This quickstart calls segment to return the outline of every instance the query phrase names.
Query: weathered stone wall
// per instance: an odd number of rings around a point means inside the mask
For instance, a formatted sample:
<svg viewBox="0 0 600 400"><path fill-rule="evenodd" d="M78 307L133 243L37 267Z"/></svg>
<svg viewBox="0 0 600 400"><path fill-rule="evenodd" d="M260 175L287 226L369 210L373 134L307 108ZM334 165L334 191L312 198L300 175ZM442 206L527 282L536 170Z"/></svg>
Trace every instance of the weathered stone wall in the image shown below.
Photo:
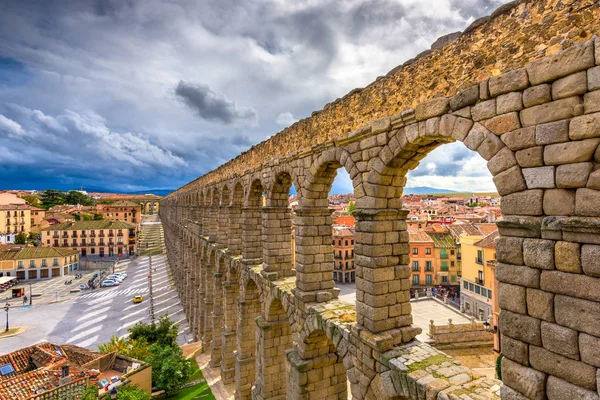
<svg viewBox="0 0 600 400"><path fill-rule="evenodd" d="M500 237L496 242L502 348L504 355L502 397L509 399L599 399L600 284L600 39L593 38L582 43L556 40L558 32L578 32L585 37L598 26L599 3L555 3L531 2L516 5L465 36L487 32L502 21L505 27L515 25L514 38L534 24L539 42L548 49L565 46L565 50L527 63L518 52L495 64L511 66L511 70L462 88L450 97L438 96L330 140L272 161L248 162L235 174L216 172L174 193L160 202L169 258L191 327L227 381L235 381L239 398L291 398L341 398L347 394L341 380L345 371L354 399L402 399L495 398L500 390L499 382L483 378L415 339L420 330L412 325L408 235L401 197L407 174L435 147L458 140L485 159L501 198L504 217L498 222ZM331 218L327 197L337 170L341 166L349 172L357 200L355 251L357 308L339 301L333 278ZM295 215L295 266L289 264L289 213L283 212L281 200L293 183L300 197ZM442 78L450 82L468 72L450 64ZM280 370L286 370L285 388L270 379ZM365 115L359 110L344 117L350 125ZM492 39L480 48L496 48L495 56L505 55ZM258 199L263 191L267 197L264 203ZM285 359L278 343L287 348Z"/></svg>

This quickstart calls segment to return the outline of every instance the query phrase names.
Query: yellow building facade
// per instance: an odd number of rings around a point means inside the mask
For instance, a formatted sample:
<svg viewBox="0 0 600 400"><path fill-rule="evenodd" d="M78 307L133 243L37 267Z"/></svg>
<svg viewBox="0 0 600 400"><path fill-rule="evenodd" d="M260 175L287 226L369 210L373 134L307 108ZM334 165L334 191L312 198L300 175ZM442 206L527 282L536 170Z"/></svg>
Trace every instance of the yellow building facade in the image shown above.
<svg viewBox="0 0 600 400"><path fill-rule="evenodd" d="M32 220L31 211L32 207L26 204L8 204L6 205L0 205L0 234L7 234L28 233L31 231L31 224Z"/></svg>
<svg viewBox="0 0 600 400"><path fill-rule="evenodd" d="M63 276L77 270L79 260L78 251L70 249L55 248L49 247L31 247L14 245L16 246L4 246L0 253L0 276L5 277L15 277L20 280L47 278Z"/></svg>
<svg viewBox="0 0 600 400"><path fill-rule="evenodd" d="M472 235L465 235L460 238L460 242L462 254L461 301L461 308L465 313L476 317L481 320L487 320L490 316L494 314L494 308L496 292L495 287L495 271L496 255L494 243L494 239L498 236L498 231L494 231L486 236Z"/></svg>

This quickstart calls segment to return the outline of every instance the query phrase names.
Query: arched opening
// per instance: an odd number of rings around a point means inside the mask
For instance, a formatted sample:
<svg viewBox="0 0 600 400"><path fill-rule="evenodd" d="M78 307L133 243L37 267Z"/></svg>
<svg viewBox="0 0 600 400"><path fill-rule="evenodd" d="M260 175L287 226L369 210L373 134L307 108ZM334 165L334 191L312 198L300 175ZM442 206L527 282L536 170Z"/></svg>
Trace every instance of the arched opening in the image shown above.
<svg viewBox="0 0 600 400"><path fill-rule="evenodd" d="M262 214L262 209L264 205L264 189L260 179L255 179L251 184L246 197L245 205L242 211L242 224L243 228L242 237L242 253L243 259L250 263L259 264L263 263L262 227L263 227Z"/></svg>
<svg viewBox="0 0 600 400"><path fill-rule="evenodd" d="M242 185L239 181L234 183L230 208L229 206L228 228L229 232L228 239L228 252L234 256L242 255L242 211L244 194Z"/></svg>
<svg viewBox="0 0 600 400"><path fill-rule="evenodd" d="M286 352L293 348L292 337L292 328L287 316L287 314L279 299L274 299L265 311L262 316L256 319L257 331L257 378L253 390L255 397L267 399L272 398L283 398L286 394L286 379L284 379L286 372Z"/></svg>
<svg viewBox="0 0 600 400"><path fill-rule="evenodd" d="M211 366L216 367L220 367L222 358L223 329L224 321L224 289L223 284L226 271L226 264L225 257L220 257L218 260L216 269L213 277L214 281L213 286L213 304L212 315L213 337L211 349Z"/></svg>
<svg viewBox="0 0 600 400"><path fill-rule="evenodd" d="M217 246L222 248L226 248L228 244L228 240L229 228L228 224L229 212L229 206L231 202L231 197L229 188L226 184L222 186L218 210L218 225L217 242Z"/></svg>
<svg viewBox="0 0 600 400"><path fill-rule="evenodd" d="M301 397L311 400L319 400L348 399L348 385L347 372L342 357L338 354L334 344L323 330L316 330L297 345L297 349L288 354L288 367L287 398L296 398Z"/></svg>
<svg viewBox="0 0 600 400"><path fill-rule="evenodd" d="M275 175L271 190L266 200L266 207L263 208L263 226L264 272L267 274L273 274L274 277L285 277L293 275L293 253L294 243L292 232L292 225L290 201L290 191L292 184L292 180L291 175L287 172L280 172Z"/></svg>
<svg viewBox="0 0 600 400"><path fill-rule="evenodd" d="M251 389L255 381L256 373L257 326L255 319L261 315L261 307L257 284L249 278L241 294L238 306L238 316L237 345L235 378L236 386L236 398L245 399L251 398Z"/></svg>

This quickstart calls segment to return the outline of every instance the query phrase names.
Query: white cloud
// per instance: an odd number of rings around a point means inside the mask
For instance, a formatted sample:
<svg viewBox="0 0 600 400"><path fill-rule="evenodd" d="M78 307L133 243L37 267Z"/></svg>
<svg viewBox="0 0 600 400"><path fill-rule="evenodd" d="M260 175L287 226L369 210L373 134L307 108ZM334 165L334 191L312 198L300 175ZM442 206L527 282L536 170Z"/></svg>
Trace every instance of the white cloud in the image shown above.
<svg viewBox="0 0 600 400"><path fill-rule="evenodd" d="M0 114L0 131L4 131L10 135L17 135L21 132L22 128L21 125L14 121L10 119L5 117L4 115Z"/></svg>
<svg viewBox="0 0 600 400"><path fill-rule="evenodd" d="M291 125L297 121L290 112L283 112L285 113L280 113L277 117L275 121L278 125L286 126L290 126Z"/></svg>

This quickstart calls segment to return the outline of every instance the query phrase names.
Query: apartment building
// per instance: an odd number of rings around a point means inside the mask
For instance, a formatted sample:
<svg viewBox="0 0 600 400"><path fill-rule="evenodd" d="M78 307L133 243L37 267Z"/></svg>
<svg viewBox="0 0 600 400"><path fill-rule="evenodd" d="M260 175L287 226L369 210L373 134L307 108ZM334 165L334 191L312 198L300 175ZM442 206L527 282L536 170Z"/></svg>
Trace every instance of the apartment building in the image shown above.
<svg viewBox="0 0 600 400"><path fill-rule="evenodd" d="M107 220L123 221L135 225L141 222L140 217L141 209L139 204L126 200L120 200L122 201L117 201L111 204L97 204L97 212Z"/></svg>
<svg viewBox="0 0 600 400"><path fill-rule="evenodd" d="M481 320L486 320L495 313L499 312L495 296L497 295L495 275L496 256L494 240L498 235L498 231L496 230L484 236L480 235L467 235L461 236L460 240L462 255L461 300L461 307L465 313L472 315Z"/></svg>
<svg viewBox="0 0 600 400"><path fill-rule="evenodd" d="M429 233L430 238L434 241L434 269L436 272L436 279L435 284L447 287L455 286L457 290L459 287L460 271L457 259L457 246L452 236L447 233Z"/></svg>
<svg viewBox="0 0 600 400"><path fill-rule="evenodd" d="M70 249L47 247L32 247L20 245L12 245L10 246L3 246L0 250L0 277L15 277L20 280L37 279L63 276L78 269L79 255L79 251Z"/></svg>
<svg viewBox="0 0 600 400"><path fill-rule="evenodd" d="M356 276L356 270L354 262L354 230L347 226L333 226L332 232L334 259L334 269L333 276L335 281L342 283L346 283L355 282Z"/></svg>
<svg viewBox="0 0 600 400"><path fill-rule="evenodd" d="M80 252L81 257L121 257L136 254L136 226L120 221L101 220L99 221L81 221L69 222L53 225L47 228L42 231L42 245L47 246L71 248Z"/></svg>
<svg viewBox="0 0 600 400"><path fill-rule="evenodd" d="M29 233L31 230L31 226L32 218L31 214L32 206L25 204L5 204L0 206L0 234L6 234Z"/></svg>
<svg viewBox="0 0 600 400"><path fill-rule="evenodd" d="M409 231L409 253L411 272L411 288L425 288L432 287L436 284L435 279L434 260L435 262L434 242L430 236L423 231Z"/></svg>

